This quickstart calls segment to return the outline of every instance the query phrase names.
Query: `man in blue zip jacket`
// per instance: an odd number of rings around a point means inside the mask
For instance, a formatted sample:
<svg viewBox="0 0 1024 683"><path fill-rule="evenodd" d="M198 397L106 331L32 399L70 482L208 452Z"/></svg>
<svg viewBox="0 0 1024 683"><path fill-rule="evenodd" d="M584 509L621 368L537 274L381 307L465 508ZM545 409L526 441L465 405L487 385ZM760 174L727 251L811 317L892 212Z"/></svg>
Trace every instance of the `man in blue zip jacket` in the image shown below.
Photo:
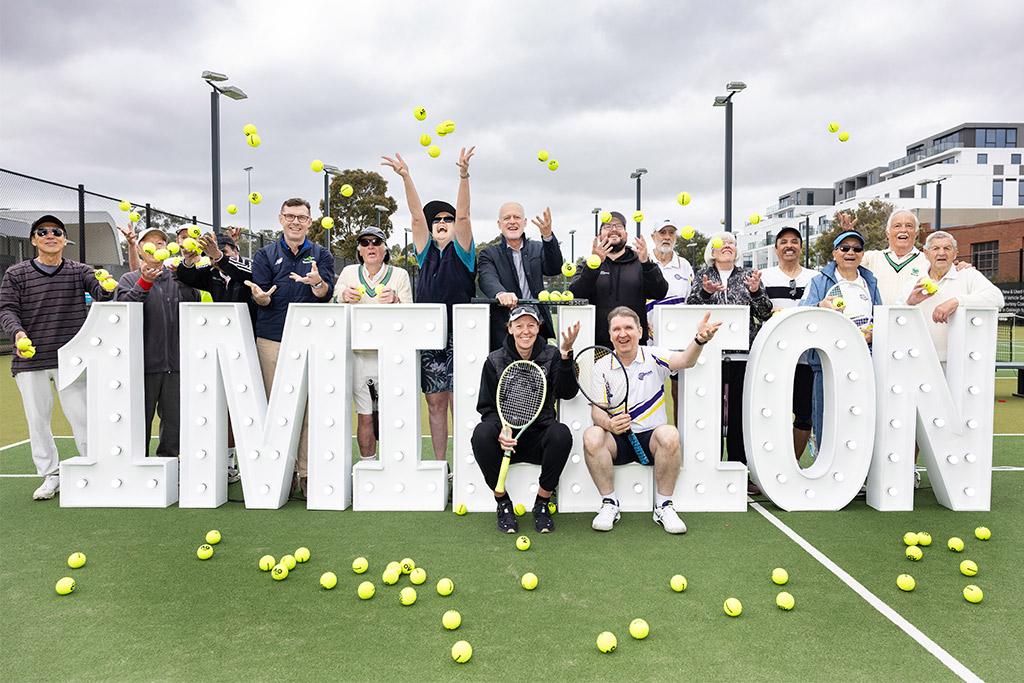
<svg viewBox="0 0 1024 683"><path fill-rule="evenodd" d="M252 279L246 281L252 292L254 301L259 307L255 328L257 350L266 391L269 398L275 373L288 308L291 303L324 303L331 300L335 278L333 257L327 248L309 241L306 236L311 222L310 203L305 199L294 198L284 201L278 218L283 230L281 238L257 251L253 258ZM302 428L297 450L295 479L293 485L297 484L305 498L308 469L308 410L303 417Z"/></svg>

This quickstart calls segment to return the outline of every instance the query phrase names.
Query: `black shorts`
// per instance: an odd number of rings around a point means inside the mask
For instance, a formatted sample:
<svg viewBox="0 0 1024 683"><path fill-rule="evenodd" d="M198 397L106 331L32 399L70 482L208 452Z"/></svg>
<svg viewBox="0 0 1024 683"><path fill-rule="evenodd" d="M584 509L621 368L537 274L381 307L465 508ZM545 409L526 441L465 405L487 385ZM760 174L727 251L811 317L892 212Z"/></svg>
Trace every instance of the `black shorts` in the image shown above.
<svg viewBox="0 0 1024 683"><path fill-rule="evenodd" d="M613 465L621 465L640 461L628 437L624 434L612 434L616 444L616 452ZM648 458L648 465L653 465L654 461L654 456L651 448L650 443L654 430L637 433L633 433Z"/></svg>
<svg viewBox="0 0 1024 683"><path fill-rule="evenodd" d="M806 431L811 429L813 378L813 372L810 366L805 364L797 364L794 379L794 391L792 407L794 418L794 428Z"/></svg>

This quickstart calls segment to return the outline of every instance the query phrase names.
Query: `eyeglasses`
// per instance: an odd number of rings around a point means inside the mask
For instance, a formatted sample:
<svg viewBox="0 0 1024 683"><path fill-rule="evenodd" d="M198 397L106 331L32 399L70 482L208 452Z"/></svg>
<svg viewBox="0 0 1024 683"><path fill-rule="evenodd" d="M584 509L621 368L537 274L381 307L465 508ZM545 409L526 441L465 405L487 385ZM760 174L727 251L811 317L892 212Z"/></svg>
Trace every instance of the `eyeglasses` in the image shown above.
<svg viewBox="0 0 1024 683"><path fill-rule="evenodd" d="M796 298L797 294L797 284L795 279L791 279L789 282L790 291L789 292L791 298Z"/></svg>
<svg viewBox="0 0 1024 683"><path fill-rule="evenodd" d="M624 226L621 223L615 222L613 223L607 223L602 225L601 228L602 231L607 230L624 230Z"/></svg>
<svg viewBox="0 0 1024 683"><path fill-rule="evenodd" d="M53 227L55 228L37 228L34 234L38 237L44 237L50 234L58 238L64 236L65 232L60 228Z"/></svg>
<svg viewBox="0 0 1024 683"><path fill-rule="evenodd" d="M301 223L309 222L311 220L310 216L290 214L286 214L282 213L281 216L284 221L290 223L294 222Z"/></svg>
<svg viewBox="0 0 1024 683"><path fill-rule="evenodd" d="M363 238L359 239L359 245L362 247L375 246L379 246L382 244L382 240L379 238L373 237L375 238Z"/></svg>
<svg viewBox="0 0 1024 683"><path fill-rule="evenodd" d="M851 250L855 253L860 253L864 251L864 247L859 245L840 245L837 249L844 253L851 251Z"/></svg>
<svg viewBox="0 0 1024 683"><path fill-rule="evenodd" d="M438 216L433 219L432 224L437 225L441 223L454 223L455 218L452 216Z"/></svg>

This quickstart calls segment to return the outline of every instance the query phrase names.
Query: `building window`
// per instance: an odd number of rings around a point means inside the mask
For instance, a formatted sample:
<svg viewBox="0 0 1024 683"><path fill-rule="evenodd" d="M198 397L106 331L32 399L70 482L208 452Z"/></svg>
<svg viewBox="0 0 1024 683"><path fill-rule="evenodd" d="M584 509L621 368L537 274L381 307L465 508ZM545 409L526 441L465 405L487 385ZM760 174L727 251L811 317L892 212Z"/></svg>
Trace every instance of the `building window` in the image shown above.
<svg viewBox="0 0 1024 683"><path fill-rule="evenodd" d="M1004 166L1001 164L994 164L993 167L993 175L1004 175Z"/></svg>
<svg viewBox="0 0 1024 683"><path fill-rule="evenodd" d="M1011 164L1019 164L1021 163L1022 155L1018 153L1014 153L1016 154L1011 154Z"/></svg>
<svg viewBox="0 0 1024 683"><path fill-rule="evenodd" d="M899 191L899 198L914 198L914 188L912 187L902 188Z"/></svg>
<svg viewBox="0 0 1024 683"><path fill-rule="evenodd" d="M1003 204L1003 180L998 179L993 181L993 185L992 202L993 206L998 206Z"/></svg>
<svg viewBox="0 0 1024 683"><path fill-rule="evenodd" d="M976 269L990 279L994 279L998 273L998 253L999 245L998 241L990 241L982 243L975 243L971 245L972 262Z"/></svg>
<svg viewBox="0 0 1024 683"><path fill-rule="evenodd" d="M980 129L975 130L975 147L1004 148L1008 147L1012 148L1017 146L1017 128Z"/></svg>
<svg viewBox="0 0 1024 683"><path fill-rule="evenodd" d="M814 203L814 193L812 192L807 192L807 196L806 203L808 205L813 205Z"/></svg>
<svg viewBox="0 0 1024 683"><path fill-rule="evenodd" d="M920 186L921 188L921 198L923 199L927 199L928 193L928 186L929 185L925 184Z"/></svg>
<svg viewBox="0 0 1024 683"><path fill-rule="evenodd" d="M977 153L977 162L980 166L988 163L988 153Z"/></svg>
<svg viewBox="0 0 1024 683"><path fill-rule="evenodd" d="M1024 206L1024 180L1020 180L1018 183L1018 206Z"/></svg>
<svg viewBox="0 0 1024 683"><path fill-rule="evenodd" d="M874 171L870 171L868 174L868 184L874 184L875 180L875 175Z"/></svg>

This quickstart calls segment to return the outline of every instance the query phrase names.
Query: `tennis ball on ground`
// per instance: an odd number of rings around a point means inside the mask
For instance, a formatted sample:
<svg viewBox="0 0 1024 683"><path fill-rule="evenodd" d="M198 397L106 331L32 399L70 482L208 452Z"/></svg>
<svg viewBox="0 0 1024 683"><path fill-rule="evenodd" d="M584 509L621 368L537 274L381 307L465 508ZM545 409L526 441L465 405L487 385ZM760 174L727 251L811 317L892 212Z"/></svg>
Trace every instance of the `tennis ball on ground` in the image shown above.
<svg viewBox="0 0 1024 683"><path fill-rule="evenodd" d="M443 596L449 596L453 591L454 586L452 580L448 578L443 578L438 581L436 588L438 593Z"/></svg>
<svg viewBox="0 0 1024 683"><path fill-rule="evenodd" d="M838 122L831 122L828 124L828 128L829 132L834 133L838 131L839 130L839 126Z"/></svg>
<svg viewBox="0 0 1024 683"><path fill-rule="evenodd" d="M249 146L254 148L260 146L261 139L259 135L255 133L253 133L246 136L247 142Z"/></svg>
<svg viewBox="0 0 1024 683"><path fill-rule="evenodd" d="M516 547L521 551L525 551L529 549L531 544L530 540L527 535L522 535L517 538L516 543Z"/></svg>
<svg viewBox="0 0 1024 683"><path fill-rule="evenodd" d="M832 305L836 310L845 308L845 300L841 297L837 297L833 299ZM907 535L912 535L916 536L917 535L912 533Z"/></svg>
<svg viewBox="0 0 1024 683"><path fill-rule="evenodd" d="M965 560L960 563L960 570L963 575L968 576L974 576L978 573L979 569L976 563L970 560Z"/></svg>
<svg viewBox="0 0 1024 683"><path fill-rule="evenodd" d="M141 217L139 213L135 211L132 211L129 215L129 220L134 223L139 222L139 221Z"/></svg>
<svg viewBox="0 0 1024 683"><path fill-rule="evenodd" d="M329 590L335 587L337 583L337 576L332 572L325 572L320 579L320 585L324 588Z"/></svg>
<svg viewBox="0 0 1024 683"><path fill-rule="evenodd" d="M445 628L449 630L456 630L461 624L461 616L459 612L454 610L450 610L445 612L442 619L442 623Z"/></svg>
<svg viewBox="0 0 1024 683"><path fill-rule="evenodd" d="M609 653L615 651L617 644L617 639L613 633L606 631L604 631L598 637L596 642L598 650L604 653Z"/></svg>
<svg viewBox="0 0 1024 683"><path fill-rule="evenodd" d="M785 585L788 581L788 573L785 569L781 568L775 568L772 573L771 577L773 582L779 585Z"/></svg>
<svg viewBox="0 0 1024 683"><path fill-rule="evenodd" d="M269 555L265 555L260 558L259 564L259 568L264 571L269 571L276 565L276 561L274 557Z"/></svg>
<svg viewBox="0 0 1024 683"><path fill-rule="evenodd" d="M632 637L639 640L647 637L649 633L649 626L647 622L640 618L636 618L629 624L629 631Z"/></svg>
<svg viewBox="0 0 1024 683"><path fill-rule="evenodd" d="M760 223L761 219L760 215L756 213L750 215L749 220L751 224L756 224Z"/></svg>
<svg viewBox="0 0 1024 683"><path fill-rule="evenodd" d="M969 585L963 589L964 598L969 602L974 603L979 603L983 598L983 592L977 585Z"/></svg>
<svg viewBox="0 0 1024 683"><path fill-rule="evenodd" d="M401 574L402 570L401 567L401 563L397 561L392 561L386 565L385 569L392 569Z"/></svg>
<svg viewBox="0 0 1024 683"><path fill-rule="evenodd" d="M610 211L605 211L600 214L599 219L602 224L609 223L612 219L612 215Z"/></svg>
<svg viewBox="0 0 1024 683"><path fill-rule="evenodd" d="M904 543L908 546L914 546L918 545L919 541L918 535L914 532L908 532L903 536Z"/></svg>
<svg viewBox="0 0 1024 683"><path fill-rule="evenodd" d="M551 514L555 514L557 512L557 508L556 504L552 501L548 501L548 507L549 511ZM570 294L571 296L571 293L567 293Z"/></svg>
<svg viewBox="0 0 1024 683"><path fill-rule="evenodd" d="M461 516L467 514L468 510L465 504L461 503L456 506L454 510L455 514Z"/></svg>
<svg viewBox="0 0 1024 683"><path fill-rule="evenodd" d="M257 134L258 130L256 126L252 124L246 124L243 128L243 135Z"/></svg>
<svg viewBox="0 0 1024 683"><path fill-rule="evenodd" d="M686 225L680 231L680 235L684 240L688 240L693 238L695 234L695 230L692 226Z"/></svg>
<svg viewBox="0 0 1024 683"><path fill-rule="evenodd" d="M472 646L466 641L459 641L453 645L451 652L452 658L458 663L465 663L472 657Z"/></svg>
<svg viewBox="0 0 1024 683"><path fill-rule="evenodd" d="M121 210L126 212L131 210L131 204L129 201L125 200L119 203L119 207Z"/></svg>
<svg viewBox="0 0 1024 683"><path fill-rule="evenodd" d="M964 547L964 542L959 537L953 537L948 540L947 545L949 549L955 552L959 552L963 551Z"/></svg>
<svg viewBox="0 0 1024 683"><path fill-rule="evenodd" d="M907 558L913 561L918 561L922 559L923 553L919 547L915 545L916 546L909 546L906 550L906 554Z"/></svg>
<svg viewBox="0 0 1024 683"><path fill-rule="evenodd" d="M57 582L55 588L57 593L61 595L67 595L74 591L76 586L74 579L70 577L64 577ZM965 592L965 598L966 596L966 590Z"/></svg>
<svg viewBox="0 0 1024 683"><path fill-rule="evenodd" d="M368 560L364 557L358 557L353 561L352 566L353 571L358 574L361 574L367 571L368 567Z"/></svg>
<svg viewBox="0 0 1024 683"><path fill-rule="evenodd" d="M208 544L202 544L197 550L197 557L201 560L206 560L213 556L213 547Z"/></svg>
<svg viewBox="0 0 1024 683"><path fill-rule="evenodd" d="M428 154L433 158L437 158L440 154L440 150L439 146L435 145L431 145L428 149Z"/></svg>
<svg viewBox="0 0 1024 683"><path fill-rule="evenodd" d="M730 598L725 601L723 608L726 614L731 617L736 617L740 615L742 611L742 604L737 598Z"/></svg>
<svg viewBox="0 0 1024 683"><path fill-rule="evenodd" d="M27 350L32 347L32 343L29 337L25 336L27 337L23 337L17 341L16 345L18 349L23 351Z"/></svg>
<svg viewBox="0 0 1024 683"><path fill-rule="evenodd" d="M372 598L375 593L375 587L370 581L364 581L358 586L357 593L360 598L364 600Z"/></svg>
<svg viewBox="0 0 1024 683"><path fill-rule="evenodd" d="M981 526L975 529L975 535L978 539L983 541L991 539L991 531L987 527Z"/></svg>
<svg viewBox="0 0 1024 683"><path fill-rule="evenodd" d="M561 293L561 297L562 301L570 301L574 299L574 295L571 291L567 290Z"/></svg>
<svg viewBox="0 0 1024 683"><path fill-rule="evenodd" d="M566 277L572 277L576 272L576 264L573 262L567 262L562 265L561 272Z"/></svg>
<svg viewBox="0 0 1024 683"><path fill-rule="evenodd" d="M422 121L426 119L427 113L426 109L421 106L414 109L414 117L418 120Z"/></svg>
<svg viewBox="0 0 1024 683"><path fill-rule="evenodd" d="M638 210L633 213L632 216L633 221L637 222L641 222L644 220L644 216L643 212Z"/></svg>
<svg viewBox="0 0 1024 683"><path fill-rule="evenodd" d="M927 547L931 545L932 539L931 535L927 532L918 532L918 545Z"/></svg>
<svg viewBox="0 0 1024 683"><path fill-rule="evenodd" d="M343 184L340 189L340 193L345 197L350 197L354 192L354 188L349 184Z"/></svg>
<svg viewBox="0 0 1024 683"><path fill-rule="evenodd" d="M432 140L430 135L426 134L422 134L419 139L420 144L425 147L430 145Z"/></svg>
<svg viewBox="0 0 1024 683"><path fill-rule="evenodd" d="M69 556L67 562L70 568L74 568L73 569L82 567L86 562L86 555L80 552L75 552Z"/></svg>
<svg viewBox="0 0 1024 683"><path fill-rule="evenodd" d="M538 583L538 579L536 575L532 572L528 572L522 576L521 583L524 588L528 590L533 590L537 587Z"/></svg>
<svg viewBox="0 0 1024 683"><path fill-rule="evenodd" d="M310 558L310 552L308 548L304 547L300 547L295 551L294 556L295 560L299 563L303 563L307 562Z"/></svg>
<svg viewBox="0 0 1024 683"><path fill-rule="evenodd" d="M547 163L549 170L556 171L559 167L559 162L554 159L550 159Z"/></svg>
<svg viewBox="0 0 1024 683"><path fill-rule="evenodd" d="M849 140L850 139L850 135L848 132L844 131L840 133L839 133L838 137L841 142L845 142Z"/></svg>
<svg viewBox="0 0 1024 683"><path fill-rule="evenodd" d="M274 566L271 570L271 575L274 580L283 580L287 578L289 571L288 567L284 563L279 563Z"/></svg>
<svg viewBox="0 0 1024 683"><path fill-rule="evenodd" d="M109 272L105 269L98 269L93 273L97 280L102 281L107 279L111 277Z"/></svg>
<svg viewBox="0 0 1024 683"><path fill-rule="evenodd" d="M677 202L681 205L688 205L692 198L689 192L682 191L677 196Z"/></svg>
<svg viewBox="0 0 1024 683"><path fill-rule="evenodd" d="M686 579L681 575L674 575L670 581L670 585L673 590L677 592L681 592L686 590L688 584Z"/></svg>
<svg viewBox="0 0 1024 683"><path fill-rule="evenodd" d="M318 159L314 159L311 163L311 170L318 173L324 170L324 165L322 161Z"/></svg>
<svg viewBox="0 0 1024 683"><path fill-rule="evenodd" d="M250 193L248 197L250 202L253 204L260 204L262 200L262 196L259 192L253 191L255 192Z"/></svg>
<svg viewBox="0 0 1024 683"><path fill-rule="evenodd" d="M524 504L518 504L514 506L513 510L516 516L521 516L525 514L526 510ZM551 296L549 293L549 300Z"/></svg>
<svg viewBox="0 0 1024 683"><path fill-rule="evenodd" d="M416 585L421 585L426 581L427 575L425 570L421 567L415 567L410 574L410 582Z"/></svg>
<svg viewBox="0 0 1024 683"><path fill-rule="evenodd" d="M387 569L382 575L382 582L387 585L394 585L399 579L400 573L393 569Z"/></svg>
<svg viewBox="0 0 1024 683"><path fill-rule="evenodd" d="M287 554L281 558L280 563L286 566L290 570L294 569L296 565L296 560L294 556L289 554Z"/></svg>
<svg viewBox="0 0 1024 683"><path fill-rule="evenodd" d="M897 584L900 589L904 591L912 591L916 585L914 578L910 575L906 574L900 574L897 580Z"/></svg>
<svg viewBox="0 0 1024 683"><path fill-rule="evenodd" d="M142 245L143 252L152 255L156 252L156 245L150 242L147 242Z"/></svg>
<svg viewBox="0 0 1024 683"><path fill-rule="evenodd" d="M551 291L549 294L549 301L561 301L562 297L561 293L557 291ZM524 512L525 514L525 507Z"/></svg>
<svg viewBox="0 0 1024 683"><path fill-rule="evenodd" d="M175 254L179 253L180 249L180 245L176 242L170 242L166 247L170 254Z"/></svg>
<svg viewBox="0 0 1024 683"><path fill-rule="evenodd" d="M227 213L231 214L232 215L237 214L238 210L238 206L234 204L229 204L227 207Z"/></svg>
<svg viewBox="0 0 1024 683"><path fill-rule="evenodd" d="M711 242L713 248L718 249L722 247L724 243L721 237L714 237Z"/></svg>
<svg viewBox="0 0 1024 683"><path fill-rule="evenodd" d="M215 529L206 533L205 539L208 544L214 545L220 542L222 537L220 531Z"/></svg>
<svg viewBox="0 0 1024 683"><path fill-rule="evenodd" d="M778 594L776 600L777 607L787 611L793 609L795 603L795 599L790 593L783 591Z"/></svg>
<svg viewBox="0 0 1024 683"><path fill-rule="evenodd" d="M410 574L416 566L414 561L410 558L405 558L400 561L401 571L404 574Z"/></svg>
<svg viewBox="0 0 1024 683"><path fill-rule="evenodd" d="M155 259L159 261L163 261L170 258L170 254L169 250L165 248L160 248L162 249L157 249L153 255Z"/></svg>
<svg viewBox="0 0 1024 683"><path fill-rule="evenodd" d="M104 280L101 284L104 290L109 291L113 291L117 286L117 281L112 278L107 278L109 279Z"/></svg>
<svg viewBox="0 0 1024 683"><path fill-rule="evenodd" d="M549 158L549 153L545 150L540 150L537 155L537 159L541 162L547 162Z"/></svg>
<svg viewBox="0 0 1024 683"><path fill-rule="evenodd" d="M400 604L407 606L412 605L416 601L417 595L415 589L411 587L404 587L400 593Z"/></svg>
<svg viewBox="0 0 1024 683"><path fill-rule="evenodd" d="M539 301L546 301L550 300L550 292L547 290L542 290L537 297Z"/></svg>
<svg viewBox="0 0 1024 683"><path fill-rule="evenodd" d="M600 267L602 262L599 256L592 254L587 257L586 262L588 267L592 269L596 269Z"/></svg>

